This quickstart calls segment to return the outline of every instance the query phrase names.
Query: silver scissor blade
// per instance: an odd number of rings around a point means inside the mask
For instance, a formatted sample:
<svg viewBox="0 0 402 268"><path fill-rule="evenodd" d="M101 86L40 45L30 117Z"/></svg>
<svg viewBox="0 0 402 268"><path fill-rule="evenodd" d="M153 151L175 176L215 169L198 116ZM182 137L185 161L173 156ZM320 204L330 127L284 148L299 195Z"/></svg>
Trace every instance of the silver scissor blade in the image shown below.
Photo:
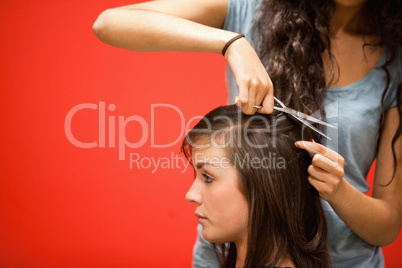
<svg viewBox="0 0 402 268"><path fill-rule="evenodd" d="M315 131L321 135L325 137L330 140L332 140L332 139L316 128L308 122L305 120L301 119L301 118L296 116L292 114L291 114L294 118L301 122Z"/></svg>
<svg viewBox="0 0 402 268"><path fill-rule="evenodd" d="M282 102L274 96L275 97L273 97L276 102L278 102L281 107L285 108L286 107L283 102Z"/></svg>
<svg viewBox="0 0 402 268"><path fill-rule="evenodd" d="M284 112L297 117L323 125L337 129L338 128L328 123L318 119L312 116L310 116L295 110L287 107L282 108L274 106L274 109L280 111Z"/></svg>
<svg viewBox="0 0 402 268"><path fill-rule="evenodd" d="M322 125L326 125L325 126L337 129L338 128L328 123L314 117L309 115L307 115L298 111L294 111L297 113L297 116L301 117L309 121L317 123Z"/></svg>

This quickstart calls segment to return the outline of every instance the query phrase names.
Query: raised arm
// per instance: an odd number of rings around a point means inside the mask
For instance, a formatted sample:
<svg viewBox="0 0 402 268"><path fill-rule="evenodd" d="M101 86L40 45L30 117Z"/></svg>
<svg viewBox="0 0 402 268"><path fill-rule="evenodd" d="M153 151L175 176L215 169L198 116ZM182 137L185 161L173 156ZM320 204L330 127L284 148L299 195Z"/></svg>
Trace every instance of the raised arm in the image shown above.
<svg viewBox="0 0 402 268"><path fill-rule="evenodd" d="M93 31L100 40L110 45L135 51L172 51L221 53L225 43L239 33L222 30L226 15L228 2L224 0L170 0L172 1L162 0L148 2L127 6L109 9L101 13L93 26ZM239 97L237 103L245 113L251 114L257 111L253 106L263 104L264 108L258 111L264 113L271 113L273 109L273 85L255 51L245 38L241 38L232 44L225 54L225 58L234 75L239 88Z"/></svg>
<svg viewBox="0 0 402 268"><path fill-rule="evenodd" d="M165 0L148 2L127 6L109 9L102 12L93 25L93 30L100 40L110 45L136 51L177 51L208 52L219 53L222 48L229 39L236 35L237 33L221 30L225 19L227 7L227 0L206 0L184 1L180 0L168 1Z"/></svg>

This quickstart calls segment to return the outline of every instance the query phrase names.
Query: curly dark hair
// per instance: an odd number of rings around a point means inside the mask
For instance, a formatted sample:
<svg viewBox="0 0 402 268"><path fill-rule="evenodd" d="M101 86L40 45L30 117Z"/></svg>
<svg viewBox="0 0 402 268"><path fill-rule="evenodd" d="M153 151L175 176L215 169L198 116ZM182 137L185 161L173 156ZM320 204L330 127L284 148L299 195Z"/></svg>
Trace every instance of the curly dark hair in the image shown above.
<svg viewBox="0 0 402 268"><path fill-rule="evenodd" d="M336 73L339 69L331 50L331 39L334 35L329 23L335 9L334 0L324 0L320 1L310 0L262 0L257 12L254 30L258 53L269 74L275 89L275 95L291 107L310 114L316 111L320 111L322 116L326 115L323 103L323 93L332 83ZM368 0L363 9L365 21L365 28L361 30L365 36L375 36L379 41L375 43L365 43L362 48L364 52L365 46L379 46L388 48L388 58L381 68L386 72L386 86L382 98L382 107L384 107L384 99L389 89L391 80L400 80L400 77L391 77L390 73L387 68L396 58L402 43L402 23L401 0L382 1L378 0ZM398 129L393 138L392 145L395 167L396 163L394 144L402 132L402 87L399 86L396 93L397 105L400 120ZM332 68L332 75L330 81L326 81L324 66L321 54L327 50ZM384 116L383 110L380 125L383 126Z"/></svg>

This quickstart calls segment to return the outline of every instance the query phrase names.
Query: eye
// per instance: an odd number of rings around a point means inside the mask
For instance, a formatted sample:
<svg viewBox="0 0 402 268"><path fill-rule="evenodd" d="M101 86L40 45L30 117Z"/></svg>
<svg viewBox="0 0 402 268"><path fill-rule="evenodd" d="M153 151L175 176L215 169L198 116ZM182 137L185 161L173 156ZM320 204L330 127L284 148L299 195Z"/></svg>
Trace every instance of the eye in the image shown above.
<svg viewBox="0 0 402 268"><path fill-rule="evenodd" d="M202 174L202 175L205 179L205 183L211 183L215 180L213 178L206 174Z"/></svg>

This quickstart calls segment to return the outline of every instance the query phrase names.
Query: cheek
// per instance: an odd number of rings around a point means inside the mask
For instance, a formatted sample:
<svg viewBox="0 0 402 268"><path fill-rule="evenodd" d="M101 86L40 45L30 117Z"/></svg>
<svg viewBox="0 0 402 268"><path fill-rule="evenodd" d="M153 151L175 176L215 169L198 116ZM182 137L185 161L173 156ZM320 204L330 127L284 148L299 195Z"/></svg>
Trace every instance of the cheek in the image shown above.
<svg viewBox="0 0 402 268"><path fill-rule="evenodd" d="M221 189L208 193L207 197L204 201L208 204L209 208L215 213L215 217L219 217L221 219L228 219L226 220L237 218L243 214L244 207L245 207L244 203L246 203L243 196L240 192L227 188L223 188L225 189Z"/></svg>
<svg viewBox="0 0 402 268"><path fill-rule="evenodd" d="M226 187L225 191L218 193L211 194L210 205L211 210L212 208L211 215L214 224L217 228L221 229L222 236L225 236L226 242L230 242L234 240L244 236L247 231L248 217L248 206L246 201L243 195L236 188L229 191Z"/></svg>
<svg viewBox="0 0 402 268"><path fill-rule="evenodd" d="M246 201L242 202L238 201L235 206L234 204L232 207L232 212L230 221L227 222L227 226L224 227L229 229L228 230L233 238L230 240L238 240L242 238L247 236L248 216L248 207Z"/></svg>
<svg viewBox="0 0 402 268"><path fill-rule="evenodd" d="M238 227L247 229L248 221L248 214L249 210L248 205L246 201L242 195L242 199L238 201L236 207L233 209L237 211L236 217L234 218L238 219L235 221Z"/></svg>

